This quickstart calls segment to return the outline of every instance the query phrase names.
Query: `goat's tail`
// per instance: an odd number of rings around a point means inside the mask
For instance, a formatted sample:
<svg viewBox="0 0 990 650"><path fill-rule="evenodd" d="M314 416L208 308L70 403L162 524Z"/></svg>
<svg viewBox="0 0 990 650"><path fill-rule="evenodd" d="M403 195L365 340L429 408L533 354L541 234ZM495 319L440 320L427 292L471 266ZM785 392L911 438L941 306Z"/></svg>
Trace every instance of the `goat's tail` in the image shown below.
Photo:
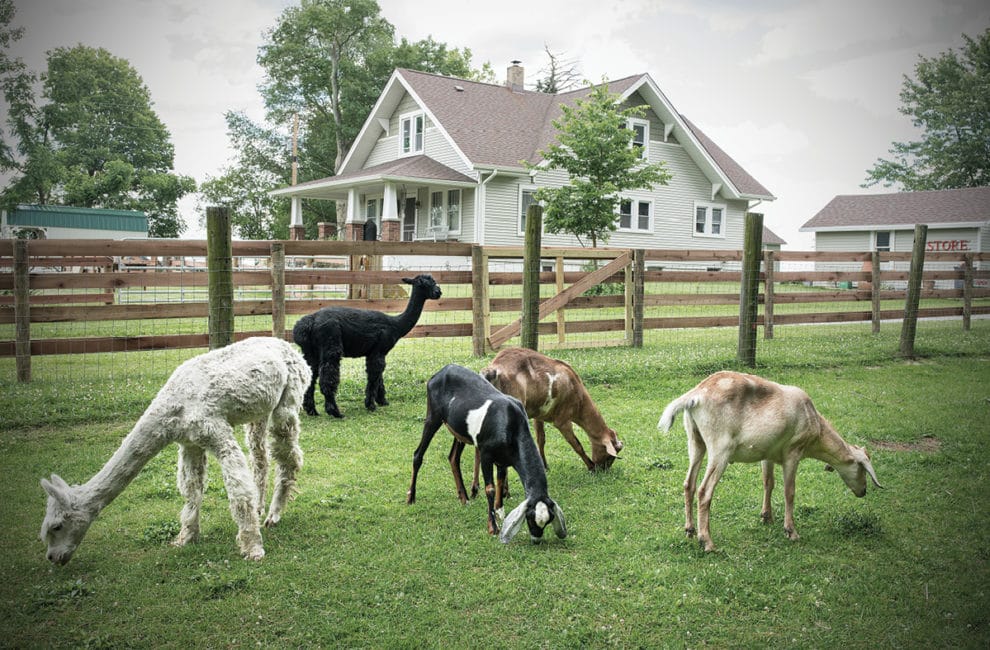
<svg viewBox="0 0 990 650"><path fill-rule="evenodd" d="M671 429L674 420L678 413L686 409L690 409L697 405L699 398L693 395L693 390L681 396L669 403L663 412L658 423L658 429L667 432Z"/></svg>

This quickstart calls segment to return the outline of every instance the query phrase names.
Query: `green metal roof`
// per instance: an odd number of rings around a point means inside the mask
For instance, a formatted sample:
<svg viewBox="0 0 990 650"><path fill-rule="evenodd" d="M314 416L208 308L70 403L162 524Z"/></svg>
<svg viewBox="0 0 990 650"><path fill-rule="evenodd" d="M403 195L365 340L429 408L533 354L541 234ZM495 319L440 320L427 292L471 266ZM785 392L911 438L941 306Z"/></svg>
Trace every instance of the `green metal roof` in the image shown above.
<svg viewBox="0 0 990 650"><path fill-rule="evenodd" d="M148 217L141 211L85 208L66 206L34 205L21 205L7 213L7 225L73 228L148 233Z"/></svg>

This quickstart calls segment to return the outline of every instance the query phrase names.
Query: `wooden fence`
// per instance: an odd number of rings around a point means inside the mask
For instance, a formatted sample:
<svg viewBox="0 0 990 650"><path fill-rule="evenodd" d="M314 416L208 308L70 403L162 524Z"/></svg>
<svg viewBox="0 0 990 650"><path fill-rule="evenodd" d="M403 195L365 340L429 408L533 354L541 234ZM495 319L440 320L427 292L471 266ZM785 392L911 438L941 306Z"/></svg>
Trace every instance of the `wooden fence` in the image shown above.
<svg viewBox="0 0 990 650"><path fill-rule="evenodd" d="M471 337L474 354L483 355L519 336L523 250L456 243L401 243L317 241L233 241L233 283L242 293L234 302L235 317L270 316L273 329L236 331L234 338L275 333L282 336L286 316L304 314L329 305L353 306L395 313L406 307L400 279L417 271L382 270L381 260L410 260L425 272L431 272L445 291L442 300L427 303L424 315L410 337ZM209 332L115 336L31 336L31 324L133 321L208 317L206 242L187 240L0 240L0 357L178 348L208 347ZM742 251L651 250L546 248L541 251L540 347L642 343L644 331L670 328L737 327ZM759 322L769 338L775 327L800 323L879 322L903 317L904 290L911 253L766 252L762 266ZM972 316L990 313L990 273L982 264L985 254L927 253L922 300L936 305L922 306L917 317L959 317L966 329ZM138 302L121 299L156 287L170 293L169 299ZM840 270L787 269L800 263L810 267L839 262ZM318 287L339 287L338 294L315 292ZM589 295L602 285L612 288L603 295Z"/></svg>

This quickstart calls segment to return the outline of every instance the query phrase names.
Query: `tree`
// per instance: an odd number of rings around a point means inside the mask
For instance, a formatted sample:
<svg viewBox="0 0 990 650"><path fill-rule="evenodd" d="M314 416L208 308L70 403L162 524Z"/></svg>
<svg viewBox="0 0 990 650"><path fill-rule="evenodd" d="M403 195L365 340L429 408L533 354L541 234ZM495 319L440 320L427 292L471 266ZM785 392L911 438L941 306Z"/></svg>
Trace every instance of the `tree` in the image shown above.
<svg viewBox="0 0 990 650"><path fill-rule="evenodd" d="M232 145L238 150L237 159L224 172L227 196L256 194L266 176L282 180L267 187L288 183L291 160L287 143L294 115L301 121L298 143L299 181L334 176L395 67L487 80L495 78L487 63L480 71L471 69L471 50L452 48L429 37L420 41L395 40L393 26L380 15L380 8L375 0L305 0L299 5L285 10L259 50L258 61L267 75L260 89L266 108L265 124L244 125L240 136L231 131ZM329 201L309 201L303 214L308 237L315 236L318 221L334 221L335 205ZM280 140L283 144L280 164L265 164L251 168L257 152ZM272 208L277 214L269 223L288 223L288 201L279 198ZM211 193L219 189L213 178L206 184ZM262 217L245 214L243 220Z"/></svg>
<svg viewBox="0 0 990 650"><path fill-rule="evenodd" d="M864 188L881 183L887 187L897 184L907 191L946 189L990 185L990 29L976 39L963 35L966 43L959 54L952 50L930 59L920 57L915 67L915 79L905 76L900 95L902 105L899 112L911 117L915 126L923 130L922 140L892 143L890 160L880 158L868 173Z"/></svg>
<svg viewBox="0 0 990 650"><path fill-rule="evenodd" d="M567 171L570 181L560 188L544 187L536 191L535 198L544 203L545 230L552 233L568 233L590 239L594 248L600 242L606 243L616 228L616 215L623 191L667 184L671 176L662 163L643 162L641 147L630 146L635 133L626 126L630 118L643 116L645 110L642 105L621 109L618 104L618 96L609 92L607 82L591 88L587 97L576 101L574 106L562 105L563 116L552 123L558 131L557 142L541 153L547 169ZM543 164L526 164L531 171L544 172Z"/></svg>
<svg viewBox="0 0 990 650"><path fill-rule="evenodd" d="M549 46L545 44L544 50L548 58L548 63L546 67L540 70L545 76L536 82L536 91L545 93L555 94L573 89L581 82L581 75L578 64L575 60L563 58L563 53L555 53L550 50Z"/></svg>
<svg viewBox="0 0 990 650"><path fill-rule="evenodd" d="M152 109L150 93L137 73L126 60L112 56L107 50L80 46L48 51L46 72L41 78L43 104L37 105L34 94L35 76L22 69L4 77L4 97L10 107L8 122L17 150L8 149L0 162L3 171L15 172L15 177L2 193L5 205L21 202L56 203L73 206L142 210L149 218L149 234L160 237L176 237L185 227L177 212L177 200L196 189L192 178L172 173L174 150L168 131Z"/></svg>

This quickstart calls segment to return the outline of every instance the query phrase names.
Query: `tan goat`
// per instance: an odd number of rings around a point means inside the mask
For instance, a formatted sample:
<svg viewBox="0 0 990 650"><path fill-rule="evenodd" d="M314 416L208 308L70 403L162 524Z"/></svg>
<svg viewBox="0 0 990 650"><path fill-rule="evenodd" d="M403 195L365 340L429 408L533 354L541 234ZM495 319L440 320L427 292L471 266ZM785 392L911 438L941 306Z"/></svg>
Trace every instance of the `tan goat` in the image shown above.
<svg viewBox="0 0 990 650"><path fill-rule="evenodd" d="M688 442L689 466L684 485L686 534L694 537L693 502L700 465L707 451L709 458L698 496L698 537L706 552L716 550L709 531L709 512L714 489L728 464L735 462L762 462L764 492L761 516L765 524L773 521L770 498L774 485L774 463L782 465L785 495L784 531L792 541L799 538L794 526L793 513L796 471L800 461L807 456L826 462L826 469L835 469L858 498L866 494L868 476L876 486L881 488L865 448L846 443L825 418L818 413L808 395L800 388L779 384L750 374L722 371L713 374L667 406L658 424L661 430L668 432L677 414L683 410Z"/></svg>
<svg viewBox="0 0 990 650"><path fill-rule="evenodd" d="M530 418L534 420L539 452L546 467L544 422L552 422L591 471L608 469L624 446L617 437L615 431L608 427L577 373L566 363L525 348L510 348L499 352L488 367L480 373L499 390L520 400ZM582 428L588 436L592 451L590 459L574 433L572 422Z"/></svg>

